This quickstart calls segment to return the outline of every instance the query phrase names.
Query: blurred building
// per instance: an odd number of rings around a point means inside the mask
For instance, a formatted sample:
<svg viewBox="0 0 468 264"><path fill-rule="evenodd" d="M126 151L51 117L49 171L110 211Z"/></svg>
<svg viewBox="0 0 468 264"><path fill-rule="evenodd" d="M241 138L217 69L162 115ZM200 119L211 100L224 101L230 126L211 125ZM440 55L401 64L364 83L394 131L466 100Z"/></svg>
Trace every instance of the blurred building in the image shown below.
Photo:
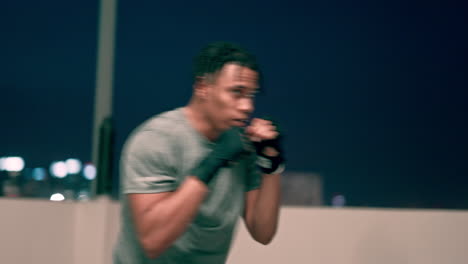
<svg viewBox="0 0 468 264"><path fill-rule="evenodd" d="M285 171L282 176L282 182L281 186L282 194L282 205L308 206L319 206L323 205L323 190L321 176L315 173L297 172L293 172Z"/></svg>

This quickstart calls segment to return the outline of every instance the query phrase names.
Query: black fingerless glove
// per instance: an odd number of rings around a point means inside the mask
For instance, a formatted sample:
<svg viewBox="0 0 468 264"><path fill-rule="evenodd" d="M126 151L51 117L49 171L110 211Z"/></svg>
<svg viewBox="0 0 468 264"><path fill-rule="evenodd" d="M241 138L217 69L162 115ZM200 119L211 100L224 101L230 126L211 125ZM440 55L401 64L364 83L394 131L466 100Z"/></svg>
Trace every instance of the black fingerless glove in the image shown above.
<svg viewBox="0 0 468 264"><path fill-rule="evenodd" d="M256 149L257 157L257 165L263 173L268 174L275 174L280 173L284 170L285 164L285 160L283 155L283 151L281 147L281 143L282 137L280 134L277 138L270 140L266 140L258 142L253 142ZM277 155L271 156L267 155L267 148L269 147L273 148L277 153Z"/></svg>

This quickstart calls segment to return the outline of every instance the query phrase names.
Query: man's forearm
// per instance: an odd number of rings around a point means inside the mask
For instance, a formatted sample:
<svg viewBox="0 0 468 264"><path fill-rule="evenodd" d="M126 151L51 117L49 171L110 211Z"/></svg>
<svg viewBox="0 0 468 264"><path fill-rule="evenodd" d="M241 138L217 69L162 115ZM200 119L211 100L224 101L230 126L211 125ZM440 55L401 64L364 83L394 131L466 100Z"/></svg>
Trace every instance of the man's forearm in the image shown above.
<svg viewBox="0 0 468 264"><path fill-rule="evenodd" d="M264 244L268 244L273 238L276 232L279 218L280 196L280 174L273 174L269 175L263 175L262 183L257 196L253 220L253 229L257 240Z"/></svg>

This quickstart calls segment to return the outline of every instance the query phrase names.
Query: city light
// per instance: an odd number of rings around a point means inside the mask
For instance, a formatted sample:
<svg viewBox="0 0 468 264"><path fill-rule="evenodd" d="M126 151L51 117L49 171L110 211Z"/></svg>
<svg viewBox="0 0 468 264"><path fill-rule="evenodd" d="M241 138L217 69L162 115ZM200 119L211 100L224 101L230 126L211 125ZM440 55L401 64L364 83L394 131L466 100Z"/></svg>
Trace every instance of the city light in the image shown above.
<svg viewBox="0 0 468 264"><path fill-rule="evenodd" d="M11 172L18 172L23 170L25 165L23 158L19 157L5 157L1 159L0 164L0 170L3 170Z"/></svg>
<svg viewBox="0 0 468 264"><path fill-rule="evenodd" d="M62 161L57 161L59 162L53 162L50 167L50 173L54 176L58 178L62 178L66 177L68 173L68 169L66 163Z"/></svg>
<svg viewBox="0 0 468 264"><path fill-rule="evenodd" d="M79 191L78 195L77 200L82 201L86 201L90 200L90 198L89 191L85 190L80 190L82 191Z"/></svg>
<svg viewBox="0 0 468 264"><path fill-rule="evenodd" d="M59 193L55 193L51 195L50 200L53 201L61 201L65 200L65 198L63 194Z"/></svg>
<svg viewBox="0 0 468 264"><path fill-rule="evenodd" d="M32 171L32 178L37 181L41 181L45 179L46 175L46 170L43 168L34 168Z"/></svg>
<svg viewBox="0 0 468 264"><path fill-rule="evenodd" d="M80 172L82 167L82 162L77 159L70 158L65 161L67 168L68 174L76 174Z"/></svg>
<svg viewBox="0 0 468 264"><path fill-rule="evenodd" d="M341 194L336 194L332 199L332 207L344 207L346 204L346 200L345 196Z"/></svg>
<svg viewBox="0 0 468 264"><path fill-rule="evenodd" d="M89 163L87 164L86 164L83 171L83 175L86 179L91 180L95 179L96 175L96 169L94 165Z"/></svg>
<svg viewBox="0 0 468 264"><path fill-rule="evenodd" d="M74 200L85 201L90 200L91 195L90 192L89 181L93 181L97 176L97 169L92 162L83 162L77 158L66 158L62 160L51 161L48 165L43 166L39 165L32 167L26 167L24 158L19 156L0 156L0 196L11 197L17 197L21 196L28 197L44 197L48 200L53 201L63 201Z"/></svg>

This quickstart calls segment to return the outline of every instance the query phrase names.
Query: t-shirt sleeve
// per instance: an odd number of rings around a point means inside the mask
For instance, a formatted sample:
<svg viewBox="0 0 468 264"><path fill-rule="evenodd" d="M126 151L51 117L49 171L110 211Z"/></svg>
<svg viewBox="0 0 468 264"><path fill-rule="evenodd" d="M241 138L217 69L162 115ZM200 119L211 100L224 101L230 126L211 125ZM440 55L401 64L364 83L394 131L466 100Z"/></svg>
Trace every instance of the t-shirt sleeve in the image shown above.
<svg viewBox="0 0 468 264"><path fill-rule="evenodd" d="M170 145L172 141L165 135L156 131L145 131L135 134L126 147L122 156L121 163L122 191L124 194L135 193L155 193L172 191L176 189L176 172L174 169L175 166L169 161L173 160L173 147Z"/></svg>
<svg viewBox="0 0 468 264"><path fill-rule="evenodd" d="M247 170L246 175L246 191L249 191L260 188L262 178L261 173L256 164L256 160L257 156L255 153L251 153L246 159L247 164L246 165Z"/></svg>

